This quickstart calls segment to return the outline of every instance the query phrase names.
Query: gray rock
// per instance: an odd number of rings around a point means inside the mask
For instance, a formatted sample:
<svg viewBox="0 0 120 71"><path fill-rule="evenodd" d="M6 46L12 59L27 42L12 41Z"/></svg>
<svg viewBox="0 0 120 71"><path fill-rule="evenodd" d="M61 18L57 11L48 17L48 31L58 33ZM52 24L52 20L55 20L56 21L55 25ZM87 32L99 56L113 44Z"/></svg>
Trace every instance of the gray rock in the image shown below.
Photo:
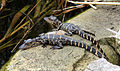
<svg viewBox="0 0 120 71"><path fill-rule="evenodd" d="M108 58L109 56L109 62L113 62L111 63L120 65L120 61L119 63L120 60L120 56L119 58L120 53L119 55L120 50L119 52L118 49L120 46L119 46L117 42L116 44L116 39L115 38L111 38L107 37L108 38L103 38L99 40L101 47L103 47L105 52L107 55Z"/></svg>
<svg viewBox="0 0 120 71"><path fill-rule="evenodd" d="M45 71L80 71L84 71L90 62L97 59L99 58L97 57L91 53L87 51L84 50L86 49L81 48L66 46L62 49L54 50L50 49L50 46L47 46L47 48L43 48L40 46L26 50L22 50L18 51L11 60L6 67L7 71L38 71L36 70ZM100 42L100 45L104 51L107 55L111 62L115 64L120 64L120 59L119 55L120 51L116 48L119 48L119 46L115 46L115 42L113 41L111 41L112 39L115 40L115 38L108 38L111 39L109 40L107 39L108 37L109 36L113 34L105 29L107 28L111 28L116 31L118 31L120 27L120 22L119 24L120 18L120 6L97 6L98 8L98 10L90 9L79 15L75 17L68 21L68 22L73 23L77 25L82 29L89 31L95 34L95 39L99 41L97 42ZM92 43L76 35L75 34L72 38L81 40L82 41L90 45Z"/></svg>
<svg viewBox="0 0 120 71"><path fill-rule="evenodd" d="M120 66L114 65L106 60L107 59L102 58L91 62L87 67L85 70L86 71L120 71Z"/></svg>
<svg viewBox="0 0 120 71"><path fill-rule="evenodd" d="M108 28L109 28L115 31L118 31L120 28L120 22L119 24L120 18L120 6L113 6L103 5L99 5L97 6L98 10L90 9L83 13L79 16L76 17L72 19L67 21L67 22L76 24L77 25L82 29L89 31L95 34L95 39L99 41L97 42L99 42L101 47L104 51L109 59L109 61L115 64L116 64L120 65L120 44L119 46L116 42L116 41L118 39L114 38L107 37L113 35L113 33L105 29Z"/></svg>
<svg viewBox="0 0 120 71"><path fill-rule="evenodd" d="M74 68L73 64L74 65L79 61L83 60L84 56L87 56L90 57L90 56L86 54L86 55L85 54L85 50L81 48L82 49L75 47L77 48L71 47L65 47L64 49L54 50L50 49L49 50L50 46L47 46L47 48L41 48L41 46L37 46L39 47L35 47L27 50L22 51L18 51L15 56L11 59L11 61L7 67L7 69L8 71L12 71L16 70L17 71L21 71L26 70L24 71L31 70L35 71L39 70L48 71L46 70L51 71L69 71L67 70L72 71ZM89 59L91 60L89 60L87 61L86 59L86 66L84 65L86 67L89 61L90 62L92 60L97 59L97 57L92 54L89 54L93 57ZM85 62L80 62L83 63Z"/></svg>

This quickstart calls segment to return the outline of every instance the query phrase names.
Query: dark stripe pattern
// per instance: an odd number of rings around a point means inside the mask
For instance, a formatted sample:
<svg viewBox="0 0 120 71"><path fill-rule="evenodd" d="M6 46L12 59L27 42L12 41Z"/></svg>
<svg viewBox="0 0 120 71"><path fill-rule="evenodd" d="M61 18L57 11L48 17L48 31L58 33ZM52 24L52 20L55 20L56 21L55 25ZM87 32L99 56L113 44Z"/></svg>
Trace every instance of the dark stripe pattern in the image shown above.
<svg viewBox="0 0 120 71"><path fill-rule="evenodd" d="M76 44L77 47L84 48L92 53L100 58L105 58L103 54L102 54L94 48L93 48L86 44L82 42L77 40L73 40L72 43L73 44L70 46L75 46Z"/></svg>
<svg viewBox="0 0 120 71"><path fill-rule="evenodd" d="M99 44L95 39L94 41L94 38L85 33L81 31L80 30L78 34L81 36L81 37L91 41L94 45L95 43L95 45L102 54L104 54L104 56L106 56Z"/></svg>
<svg viewBox="0 0 120 71"><path fill-rule="evenodd" d="M80 29L79 27L73 24L70 24L70 23L61 23L62 22L57 19L57 17L54 16L46 17L44 18L44 20L58 28L58 30L63 30L67 32L67 35L77 34L80 35L83 38L87 39L87 40L90 40L93 44L95 44L99 51L105 56L106 56L102 49L101 49L100 45L98 43L96 40L95 41L93 37L92 37ZM92 51L95 52L95 51ZM82 46L82 45L81 46ZM94 50L94 49L93 49ZM96 54L97 54L97 53Z"/></svg>
<svg viewBox="0 0 120 71"><path fill-rule="evenodd" d="M84 48L92 53L100 58L104 58L103 57L105 58L103 54L102 54L94 48L93 48L86 44L78 40L75 40L71 38L66 37L62 35L48 34L50 35L45 34L47 35L42 36L41 35L42 39L39 38L39 40L47 39L46 40L46 44L53 45L54 46L58 45L56 46L61 47L61 44L64 45L76 46L77 47ZM53 39L53 37L54 37L54 38ZM67 39L66 40L66 38L67 38ZM58 42L59 42L59 43L58 44Z"/></svg>

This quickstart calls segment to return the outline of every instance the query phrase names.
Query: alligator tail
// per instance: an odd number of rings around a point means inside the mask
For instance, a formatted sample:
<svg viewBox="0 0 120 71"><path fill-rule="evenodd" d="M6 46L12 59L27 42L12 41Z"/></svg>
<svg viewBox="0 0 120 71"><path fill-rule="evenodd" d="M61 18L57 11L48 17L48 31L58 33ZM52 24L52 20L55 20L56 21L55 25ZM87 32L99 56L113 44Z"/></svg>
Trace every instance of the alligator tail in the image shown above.
<svg viewBox="0 0 120 71"><path fill-rule="evenodd" d="M104 54L104 56L106 56L99 44L95 39L94 41L94 38L85 33L81 31L80 30L78 34L82 37L88 40L90 40L94 45L95 43L95 45L102 54Z"/></svg>
<svg viewBox="0 0 120 71"><path fill-rule="evenodd" d="M92 53L100 58L106 58L103 54L96 49L91 47L88 45L80 41L72 40L70 41L72 42L70 42L72 46L76 46L82 48L84 48Z"/></svg>

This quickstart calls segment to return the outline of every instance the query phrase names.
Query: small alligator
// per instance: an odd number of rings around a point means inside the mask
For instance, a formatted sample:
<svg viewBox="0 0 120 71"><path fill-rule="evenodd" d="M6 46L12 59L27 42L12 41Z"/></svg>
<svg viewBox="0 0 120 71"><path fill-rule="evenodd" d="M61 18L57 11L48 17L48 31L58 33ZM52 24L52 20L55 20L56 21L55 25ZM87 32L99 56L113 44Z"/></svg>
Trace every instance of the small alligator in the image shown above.
<svg viewBox="0 0 120 71"><path fill-rule="evenodd" d="M54 49L58 49L63 48L63 45L67 45L80 47L84 48L94 54L100 58L106 58L102 53L98 51L94 48L93 48L88 45L84 43L79 40L77 40L67 37L63 35L48 34L40 34L39 37L38 37L31 39L26 40L24 44L23 44L18 48L22 49L26 49L32 47L28 45L33 44L37 45L40 44L44 44L41 46L46 47L46 44L53 45L52 49L53 48ZM31 45L33 46L35 46L33 45Z"/></svg>
<svg viewBox="0 0 120 71"><path fill-rule="evenodd" d="M19 47L19 48L26 49L33 47L35 47L41 44L38 40L37 42L36 39L39 37L35 37L37 38L24 40L24 44ZM46 34L50 34L63 35L65 34L65 31L61 30L57 31L54 31L46 33ZM23 47L25 48L22 48Z"/></svg>
<svg viewBox="0 0 120 71"><path fill-rule="evenodd" d="M51 24L58 29L55 30L63 30L67 32L64 34L72 36L71 35L73 34L71 33L76 34L77 34L81 36L81 37L91 41L94 45L95 44L99 51L106 56L102 49L100 47L97 41L95 40L94 39L94 38L90 36L90 35L86 33L77 26L73 24L67 23L63 23L56 18L58 17L52 16L48 17L44 17L44 20Z"/></svg>

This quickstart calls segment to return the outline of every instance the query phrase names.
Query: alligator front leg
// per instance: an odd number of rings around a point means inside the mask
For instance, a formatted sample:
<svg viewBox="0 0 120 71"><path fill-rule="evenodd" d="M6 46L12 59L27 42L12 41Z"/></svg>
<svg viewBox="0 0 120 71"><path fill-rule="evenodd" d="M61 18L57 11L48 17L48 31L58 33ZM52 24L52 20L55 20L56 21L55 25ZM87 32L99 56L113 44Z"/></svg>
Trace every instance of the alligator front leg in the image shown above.
<svg viewBox="0 0 120 71"><path fill-rule="evenodd" d="M56 28L51 30L53 31L57 31L61 28L59 26Z"/></svg>
<svg viewBox="0 0 120 71"><path fill-rule="evenodd" d="M58 29L52 29L52 31L58 31Z"/></svg>
<svg viewBox="0 0 120 71"><path fill-rule="evenodd" d="M56 49L62 49L63 47L62 43L59 41L57 43L58 46L54 46L51 48Z"/></svg>
<svg viewBox="0 0 120 71"><path fill-rule="evenodd" d="M46 46L46 44L43 44L42 47L45 48Z"/></svg>
<svg viewBox="0 0 120 71"><path fill-rule="evenodd" d="M60 24L57 28L52 30L52 31L56 31L60 30L61 25Z"/></svg>
<svg viewBox="0 0 120 71"><path fill-rule="evenodd" d="M42 43L42 47L45 48L46 46L46 40L44 39L40 41Z"/></svg>

